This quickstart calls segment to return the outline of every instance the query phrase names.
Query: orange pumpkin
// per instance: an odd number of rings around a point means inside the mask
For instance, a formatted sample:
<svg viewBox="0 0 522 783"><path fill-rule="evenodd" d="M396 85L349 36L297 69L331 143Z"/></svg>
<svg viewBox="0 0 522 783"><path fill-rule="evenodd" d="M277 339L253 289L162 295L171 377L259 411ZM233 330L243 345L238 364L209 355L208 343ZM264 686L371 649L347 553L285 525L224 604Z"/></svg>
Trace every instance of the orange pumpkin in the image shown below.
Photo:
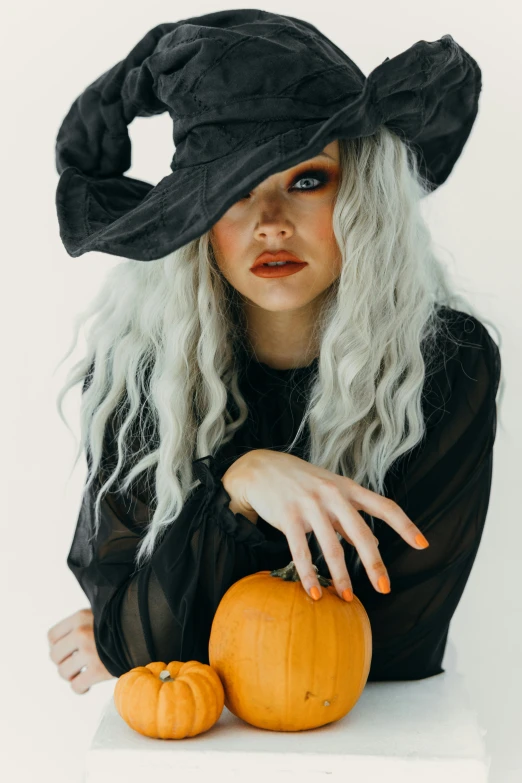
<svg viewBox="0 0 522 783"><path fill-rule="evenodd" d="M213 619L209 643L209 661L224 686L225 704L232 713L253 726L276 731L297 731L318 727L340 719L350 711L360 697L368 678L372 652L371 626L365 609L356 596L348 603L339 597L331 580L316 574L323 588L321 600L315 601L304 591L293 561L286 568L273 571L260 571L237 581L225 592Z"/></svg>
<svg viewBox="0 0 522 783"><path fill-rule="evenodd" d="M210 729L220 717L224 704L224 690L218 675L209 665L192 660L185 662L173 661L167 665L162 662L152 662L144 666L135 667L119 677L114 689L114 701L118 712L128 725L139 733L149 737L163 739L180 739L197 735Z"/></svg>

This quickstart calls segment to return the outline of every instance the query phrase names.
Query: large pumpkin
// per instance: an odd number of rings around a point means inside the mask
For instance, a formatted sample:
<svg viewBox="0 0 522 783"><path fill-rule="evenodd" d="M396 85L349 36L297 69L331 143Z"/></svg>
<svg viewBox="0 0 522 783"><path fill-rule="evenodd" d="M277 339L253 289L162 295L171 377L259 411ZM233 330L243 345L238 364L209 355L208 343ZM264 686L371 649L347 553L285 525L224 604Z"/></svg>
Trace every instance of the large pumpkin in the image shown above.
<svg viewBox="0 0 522 783"><path fill-rule="evenodd" d="M192 660L186 662L172 661L167 665L162 662L152 662L144 666L135 667L119 677L114 689L114 701L118 712L128 725L140 734L159 739L180 739L197 735L208 730L216 723L222 712L224 704L224 691L218 675L207 664Z"/></svg>
<svg viewBox="0 0 522 783"><path fill-rule="evenodd" d="M317 727L340 719L350 711L360 697L368 678L372 652L371 627L368 616L361 602L354 595L353 602L346 602L339 597L331 581L318 574L318 579L323 588L321 600L315 601L304 591L293 561L286 568L273 571L260 571L237 581L225 593L214 615L209 642L209 661L224 686L226 707L234 714L255 727L278 731L298 731Z"/></svg>

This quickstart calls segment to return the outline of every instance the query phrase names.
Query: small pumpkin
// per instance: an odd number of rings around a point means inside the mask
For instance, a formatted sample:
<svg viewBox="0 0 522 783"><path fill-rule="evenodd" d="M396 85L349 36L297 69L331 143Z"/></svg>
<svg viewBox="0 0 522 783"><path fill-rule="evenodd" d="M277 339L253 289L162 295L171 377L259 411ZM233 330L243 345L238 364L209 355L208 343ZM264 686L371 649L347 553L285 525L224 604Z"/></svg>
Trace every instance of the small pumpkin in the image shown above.
<svg viewBox="0 0 522 783"><path fill-rule="evenodd" d="M114 700L117 711L129 726L139 733L149 737L161 739L181 739L197 735L210 729L220 717L224 704L224 689L217 673L207 664L192 660L187 662L173 661L167 665L162 662L152 662L144 666L135 667L119 677L114 688Z"/></svg>
<svg viewBox="0 0 522 783"><path fill-rule="evenodd" d="M224 686L225 704L232 713L253 726L276 731L298 731L318 727L340 719L350 711L360 697L368 679L372 653L371 625L363 605L355 595L351 603L339 597L331 580L317 574L323 588L321 600L315 601L304 590L293 561L286 568L270 571L260 571L238 580L225 593L214 615L209 642L209 661Z"/></svg>

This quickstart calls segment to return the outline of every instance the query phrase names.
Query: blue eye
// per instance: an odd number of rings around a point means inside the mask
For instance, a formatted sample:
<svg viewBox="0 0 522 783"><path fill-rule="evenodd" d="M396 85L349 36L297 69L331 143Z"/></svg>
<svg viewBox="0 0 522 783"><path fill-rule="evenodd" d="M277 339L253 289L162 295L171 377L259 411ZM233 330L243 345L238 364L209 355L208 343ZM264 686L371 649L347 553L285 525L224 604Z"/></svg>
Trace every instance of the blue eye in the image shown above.
<svg viewBox="0 0 522 783"><path fill-rule="evenodd" d="M318 189L328 182L329 178L322 170L309 170L302 173L298 177L294 182L292 189L302 190L307 191L313 191ZM304 188L295 188L295 183L300 182L304 180L312 180L315 179L319 184L315 186L311 187Z"/></svg>
<svg viewBox="0 0 522 783"><path fill-rule="evenodd" d="M323 169L310 169L301 173L296 177L290 190L294 190L304 192L316 191L329 182L330 177ZM316 180L319 184L312 187L298 188L295 187L296 183L306 180L312 180ZM238 199L240 201L249 197L250 193L248 193Z"/></svg>

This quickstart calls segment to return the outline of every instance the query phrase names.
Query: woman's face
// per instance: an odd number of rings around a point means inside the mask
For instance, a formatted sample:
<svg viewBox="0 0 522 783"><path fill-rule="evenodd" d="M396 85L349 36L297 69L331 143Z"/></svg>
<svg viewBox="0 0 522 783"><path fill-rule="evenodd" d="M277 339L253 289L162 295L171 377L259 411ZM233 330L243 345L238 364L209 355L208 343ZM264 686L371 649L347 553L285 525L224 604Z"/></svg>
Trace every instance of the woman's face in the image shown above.
<svg viewBox="0 0 522 783"><path fill-rule="evenodd" d="M249 301L263 309L275 312L292 311L302 309L330 287L340 274L342 260L332 227L332 217L340 170L338 141L334 140L324 148L324 153L286 170L268 177L253 190L231 206L210 231L210 238L218 266L226 280ZM296 274L278 278L264 278L256 276L251 270L254 261L263 251L287 250L309 264Z"/></svg>

